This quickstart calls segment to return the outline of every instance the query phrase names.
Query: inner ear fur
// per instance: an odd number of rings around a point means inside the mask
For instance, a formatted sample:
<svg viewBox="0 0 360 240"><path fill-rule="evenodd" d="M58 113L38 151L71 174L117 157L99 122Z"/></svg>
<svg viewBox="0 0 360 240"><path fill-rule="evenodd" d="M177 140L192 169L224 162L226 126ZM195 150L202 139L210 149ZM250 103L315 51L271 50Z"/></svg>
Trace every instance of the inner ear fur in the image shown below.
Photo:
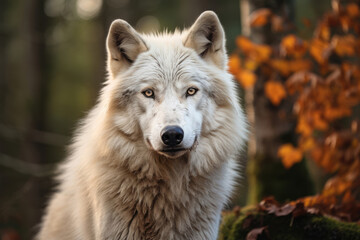
<svg viewBox="0 0 360 240"><path fill-rule="evenodd" d="M136 59L139 54L145 51L147 51L147 47L145 43L138 33L129 25L126 21L118 19L118 20L113 21L110 27L107 38L108 67L109 72L114 76L120 72L128 68Z"/></svg>
<svg viewBox="0 0 360 240"><path fill-rule="evenodd" d="M224 31L220 22L216 14L212 11L206 11L202 13L191 27L186 37L184 42L184 46L194 49L198 54L202 58L207 61L211 61L221 69L226 69L227 58L226 54L225 45L225 36Z"/></svg>

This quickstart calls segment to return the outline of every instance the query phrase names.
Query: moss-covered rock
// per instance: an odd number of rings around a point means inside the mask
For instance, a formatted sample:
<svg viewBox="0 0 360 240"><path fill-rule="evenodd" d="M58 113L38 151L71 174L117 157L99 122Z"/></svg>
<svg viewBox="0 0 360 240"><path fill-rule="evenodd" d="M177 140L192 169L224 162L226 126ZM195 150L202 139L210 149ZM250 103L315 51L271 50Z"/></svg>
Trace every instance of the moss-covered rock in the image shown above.
<svg viewBox="0 0 360 240"><path fill-rule="evenodd" d="M249 161L247 168L249 185L248 200L248 204L255 204L267 196L274 196L278 201L283 202L291 200L295 200L301 197L312 195L315 193L314 183L312 181L307 168L305 159L302 162L296 164L289 169L284 168L283 164L279 161L272 160L261 156L256 156Z"/></svg>
<svg viewBox="0 0 360 240"><path fill-rule="evenodd" d="M259 235L257 239L286 240L360 240L360 225L353 223L347 223L339 221L323 216L308 214L294 218L291 214L284 216L277 216L263 212L251 211L243 211L238 214L233 213L225 214L220 229L219 240L239 240L246 239L247 234L254 229L266 226L267 233Z"/></svg>

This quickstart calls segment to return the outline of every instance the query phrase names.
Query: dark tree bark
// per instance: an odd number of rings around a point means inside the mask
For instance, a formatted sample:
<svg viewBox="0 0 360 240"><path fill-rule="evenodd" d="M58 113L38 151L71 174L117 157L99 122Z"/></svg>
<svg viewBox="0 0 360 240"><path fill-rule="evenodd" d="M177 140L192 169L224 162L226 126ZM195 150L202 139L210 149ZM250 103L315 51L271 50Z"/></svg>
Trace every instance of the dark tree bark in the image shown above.
<svg viewBox="0 0 360 240"><path fill-rule="evenodd" d="M30 163L40 164L45 162L45 152L41 145L34 142L30 134L32 130L45 130L46 122L46 111L48 96L47 97L49 80L46 75L48 63L46 59L45 44L46 25L49 23L44 13L44 0L28 0L24 5L24 10L22 25L22 34L24 46L24 58L22 63L23 77L25 85L24 90L25 92L24 97L27 102L27 111L26 118L24 122L25 126L29 133L22 142L22 159ZM39 178L33 178L32 183L27 196L24 196L24 204L27 212L25 221L28 229L33 229L40 221L43 206L45 201L42 192L42 183ZM29 231L27 239L35 233Z"/></svg>
<svg viewBox="0 0 360 240"><path fill-rule="evenodd" d="M278 106L273 106L264 93L264 85L268 77L264 75L260 69L257 73L257 81L253 89L247 91L245 98L250 122L252 129L252 136L249 143L249 192L248 201L252 203L260 201L264 196L273 195L280 201L297 198L312 193L312 186L304 162L296 165L288 171L284 169L277 155L278 148L284 143L295 142L295 138L294 131L296 122L292 114L293 101L289 98ZM263 27L250 28L248 20L251 13L256 10L262 8L268 8L275 14L281 16L286 21L292 21L294 16L293 7L293 0L273 0L269 1L261 0L241 0L243 34L249 36L253 42L272 46L279 43L282 35L272 33L271 22Z"/></svg>

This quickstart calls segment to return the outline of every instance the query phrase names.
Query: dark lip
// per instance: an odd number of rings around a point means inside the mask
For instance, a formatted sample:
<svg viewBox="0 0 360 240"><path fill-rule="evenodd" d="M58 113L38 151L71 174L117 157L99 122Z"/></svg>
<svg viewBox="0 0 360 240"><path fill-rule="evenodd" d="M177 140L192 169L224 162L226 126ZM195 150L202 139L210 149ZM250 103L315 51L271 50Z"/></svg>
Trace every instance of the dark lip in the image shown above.
<svg viewBox="0 0 360 240"><path fill-rule="evenodd" d="M187 149L183 148L170 148L168 149L164 149L160 151L162 152L175 152L184 151Z"/></svg>

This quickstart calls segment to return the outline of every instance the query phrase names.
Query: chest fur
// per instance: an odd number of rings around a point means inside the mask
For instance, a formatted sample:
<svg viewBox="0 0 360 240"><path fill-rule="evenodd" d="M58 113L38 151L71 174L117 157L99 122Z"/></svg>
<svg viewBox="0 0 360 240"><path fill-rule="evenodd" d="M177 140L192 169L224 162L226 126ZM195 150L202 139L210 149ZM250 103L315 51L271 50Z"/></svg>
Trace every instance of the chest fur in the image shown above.
<svg viewBox="0 0 360 240"><path fill-rule="evenodd" d="M219 201L219 193L208 178L200 177L173 179L156 179L138 178L137 176L127 175L122 180L117 190L108 195L108 207L110 211L107 220L108 226L113 225L112 229L116 229L117 232L107 238L112 239L115 235L117 239L209 239L208 232L212 230L207 229L217 224L219 212L222 206L222 201Z"/></svg>

